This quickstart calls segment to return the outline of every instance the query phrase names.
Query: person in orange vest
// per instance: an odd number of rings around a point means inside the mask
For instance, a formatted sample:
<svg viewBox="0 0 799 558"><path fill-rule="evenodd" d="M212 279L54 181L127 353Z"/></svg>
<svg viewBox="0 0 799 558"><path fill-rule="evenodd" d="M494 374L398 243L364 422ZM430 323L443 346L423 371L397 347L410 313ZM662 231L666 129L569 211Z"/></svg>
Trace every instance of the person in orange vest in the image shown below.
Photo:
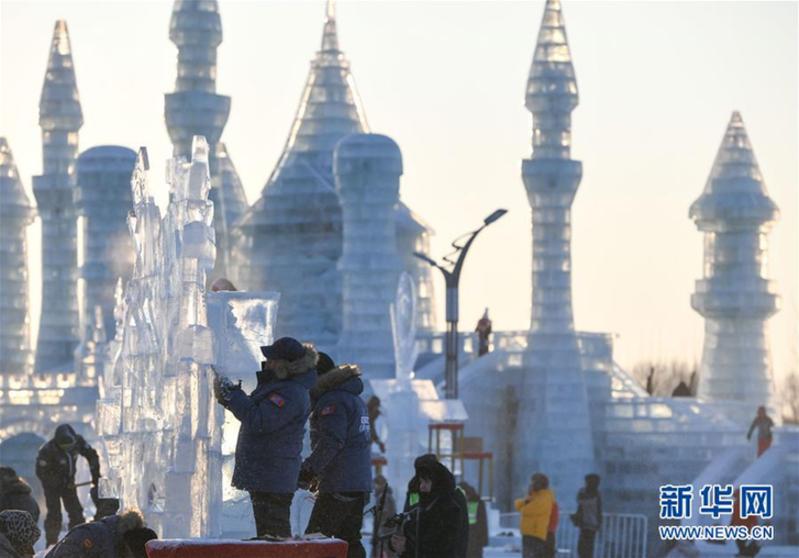
<svg viewBox="0 0 799 558"><path fill-rule="evenodd" d="M547 558L547 547L546 543L555 496L553 492L549 487L549 481L547 476L539 472L532 475L528 494L525 498L515 500L515 509L520 512L520 529L522 536L522 558Z"/></svg>
<svg viewBox="0 0 799 558"><path fill-rule="evenodd" d="M754 430L757 429L758 435L758 451L757 456L760 457L771 445L773 437L772 430L774 423L772 419L768 416L765 406L759 406L756 415L751 424L746 437L749 441Z"/></svg>

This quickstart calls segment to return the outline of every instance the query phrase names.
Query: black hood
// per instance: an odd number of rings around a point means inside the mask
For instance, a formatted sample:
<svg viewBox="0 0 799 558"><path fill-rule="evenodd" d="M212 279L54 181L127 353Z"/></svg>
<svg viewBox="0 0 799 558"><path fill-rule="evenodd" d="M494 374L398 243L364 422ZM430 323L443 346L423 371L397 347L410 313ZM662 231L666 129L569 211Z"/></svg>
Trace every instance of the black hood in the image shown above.
<svg viewBox="0 0 799 558"><path fill-rule="evenodd" d="M416 476L419 478L430 478L432 482L432 488L431 495L434 496L453 493L455 489L455 480L454 476L444 465L437 461L433 461L425 460L416 467Z"/></svg>

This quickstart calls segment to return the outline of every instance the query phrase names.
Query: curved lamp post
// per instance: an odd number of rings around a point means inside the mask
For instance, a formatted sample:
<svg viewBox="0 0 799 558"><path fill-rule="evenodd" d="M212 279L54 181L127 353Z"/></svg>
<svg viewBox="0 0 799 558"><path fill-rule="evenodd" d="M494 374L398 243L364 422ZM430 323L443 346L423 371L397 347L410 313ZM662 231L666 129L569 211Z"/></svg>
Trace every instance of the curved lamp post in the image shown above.
<svg viewBox="0 0 799 558"><path fill-rule="evenodd" d="M445 398L450 399L458 399L458 327L459 311L458 290L459 282L465 258L473 242L479 233L488 226L495 222L507 213L507 209L498 209L484 219L480 227L459 237L452 242L453 252L442 258L446 264L442 265L426 255L418 252L413 252L415 256L441 271L445 278L446 290L446 310L447 332L445 343L446 353L445 380Z"/></svg>

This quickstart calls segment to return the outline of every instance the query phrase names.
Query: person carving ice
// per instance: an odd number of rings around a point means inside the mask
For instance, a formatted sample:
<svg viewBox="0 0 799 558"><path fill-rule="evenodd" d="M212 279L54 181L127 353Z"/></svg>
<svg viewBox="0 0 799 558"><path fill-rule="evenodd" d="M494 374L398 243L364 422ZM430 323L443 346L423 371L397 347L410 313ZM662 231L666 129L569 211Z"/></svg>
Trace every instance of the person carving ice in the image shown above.
<svg viewBox="0 0 799 558"><path fill-rule="evenodd" d="M36 463L36 474L41 482L44 492L47 509L47 515L44 522L46 541L48 546L56 542L62 526L62 514L61 509L62 501L68 515L70 529L84 522L83 508L78 497L75 481L76 468L78 455L84 457L88 462L94 488L98 484L100 477L100 466L98 454L68 423L57 426L53 439L47 442L40 448Z"/></svg>
<svg viewBox="0 0 799 558"><path fill-rule="evenodd" d="M236 449L232 486L250 493L258 537L270 536L281 538L291 538L290 505L298 482L305 425L311 410L309 391L317 380L316 366L318 355L313 345L301 343L291 337L284 337L260 349L266 359L257 373L258 384L252 394L246 395L239 384L235 385L226 377L217 375L214 382L214 393L217 401L233 414L241 423Z"/></svg>

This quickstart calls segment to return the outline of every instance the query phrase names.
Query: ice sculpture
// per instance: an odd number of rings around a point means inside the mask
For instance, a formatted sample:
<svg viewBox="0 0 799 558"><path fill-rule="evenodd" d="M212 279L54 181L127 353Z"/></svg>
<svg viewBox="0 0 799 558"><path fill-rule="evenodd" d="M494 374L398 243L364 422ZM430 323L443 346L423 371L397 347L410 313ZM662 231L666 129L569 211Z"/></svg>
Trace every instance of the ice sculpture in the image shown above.
<svg viewBox="0 0 799 558"><path fill-rule="evenodd" d="M250 289L267 289L281 292L283 308L278 319L278 336L289 335L313 341L324 351L333 352L342 327L342 279L336 265L342 254L342 203L337 195L333 171L333 151L338 141L348 134L368 132L368 124L356 90L348 61L340 48L334 4L329 0L323 30L321 46L312 63L298 109L283 152L259 198L244 216L239 227L241 237L235 249L236 283ZM393 211L397 248L406 270L411 271L424 298L418 323L432 330L435 326L432 300L433 286L430 271L413 257L413 251L427 251L430 230L400 201Z"/></svg>
<svg viewBox="0 0 799 558"><path fill-rule="evenodd" d="M696 289L691 298L692 307L705 318L705 339L699 378L698 395L704 399L737 402L729 409L744 426L750 420L758 406L765 405L775 411L776 405L765 321L779 309L775 283L765 278L767 271L767 233L778 216L778 209L768 195L740 113L733 112L703 193L690 207L690 216L705 236L704 277L696 282Z"/></svg>
<svg viewBox="0 0 799 558"><path fill-rule="evenodd" d="M30 343L30 330L27 249L27 228L34 220L36 212L23 188L11 150L5 137L0 137L0 248L2 255L2 265L0 265L0 313L4 317L0 321L0 377L7 375L26 376L31 373L33 366L33 354Z"/></svg>
<svg viewBox="0 0 799 558"><path fill-rule="evenodd" d="M150 523L164 535L179 538L219 535L221 528L223 488L223 409L213 400L211 365L217 363L249 376L257 368L256 347L269 341L277 297L233 292L207 294L205 289L207 274L214 264L214 205L207 199L211 186L208 164L209 147L203 137L194 137L191 162L174 158L168 166L167 179L170 186L170 202L163 219L148 187L147 151L141 149L131 183L134 207L128 221L137 252L134 270L115 311L117 334L111 345L112 361L106 368L101 384L102 397L97 406L97 429L104 442L110 477L119 483L119 493L124 505L140 507Z"/></svg>
<svg viewBox="0 0 799 558"><path fill-rule="evenodd" d="M33 179L33 189L42 223L42 307L37 343L35 368L38 373L71 366L74 349L78 342L78 305L76 292L77 276L76 216L73 199L76 180L75 163L78 151L78 131L84 122L76 82L70 41L66 21L58 20L55 25L41 98L39 123L42 130L43 154L43 173Z"/></svg>
<svg viewBox="0 0 799 558"><path fill-rule="evenodd" d="M196 135L204 136L210 145L209 162L212 189L209 198L214 204L215 210L214 228L216 233L217 257L214 269L211 275L214 279L228 275L231 235L235 224L247 208L247 201L240 179L224 145L220 141L230 110L231 98L216 93L217 49L222 41L222 27L217 0L175 0L170 23L170 39L178 48L178 62L175 92L165 95L165 118L175 157L190 157L192 138Z"/></svg>
<svg viewBox="0 0 799 558"><path fill-rule="evenodd" d="M392 331L389 310L402 266L396 247L395 227L392 216L399 194L399 178L402 172L402 160L398 145L388 137L375 134L353 134L342 139L336 147L334 157L334 172L337 190L342 203L343 225L343 252L338 264L342 277L342 330L337 349L339 361L356 362L368 378L390 377L394 375L395 362L392 356Z"/></svg>
<svg viewBox="0 0 799 558"><path fill-rule="evenodd" d="M528 348L524 356L525 374L518 420L529 427L517 429L516 450L528 459L529 467L547 472L557 492L573 495L581 485L583 476L595 469L588 403L571 303L571 206L581 178L581 163L570 158L571 134L571 112L578 104L577 86L559 0L547 0L527 85L526 105L533 115L532 157L523 161L522 174L532 212L533 261L532 286L532 314ZM526 470L516 480L517 485L526 482L531 472Z"/></svg>

